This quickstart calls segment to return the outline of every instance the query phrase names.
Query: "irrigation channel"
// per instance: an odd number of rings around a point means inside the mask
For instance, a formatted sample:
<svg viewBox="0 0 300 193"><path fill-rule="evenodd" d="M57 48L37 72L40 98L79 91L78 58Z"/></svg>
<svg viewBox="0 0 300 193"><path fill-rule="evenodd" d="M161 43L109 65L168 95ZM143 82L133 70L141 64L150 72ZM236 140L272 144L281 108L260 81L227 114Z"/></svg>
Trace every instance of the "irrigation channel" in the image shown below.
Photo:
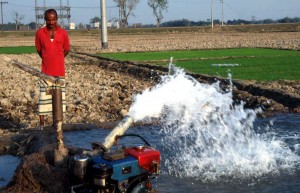
<svg viewBox="0 0 300 193"><path fill-rule="evenodd" d="M235 103L233 99L233 92L230 86L224 90L218 82L211 84L200 83L192 77L186 74L183 70L174 68L174 74L162 76L161 82L154 87L136 95L128 114L136 122L156 122L160 126L142 126L129 128L126 132L138 134L144 137L157 149L162 153L161 174L154 181L153 188L160 192L299 192L300 186L300 114L288 114L273 116L266 118L257 118L257 114L263 111L259 108L253 109L245 108L243 103ZM65 144L82 148L89 148L92 141L102 142L111 130L95 128L91 130L64 132ZM124 138L119 144L132 143L137 144L142 142Z"/></svg>
<svg viewBox="0 0 300 193"><path fill-rule="evenodd" d="M299 192L300 185L300 114L289 114L258 119L256 115L260 110L243 109L243 105L232 105L232 93L229 91L225 93L221 91L218 84L213 85L201 84L180 70L173 75L164 77L161 84L136 96L134 102L129 111L129 115L136 121L149 121L154 118L160 121L161 126L146 126L130 128L127 132L142 135L157 149L162 152L162 163L161 174L154 182L155 189L164 192ZM94 129L89 131L83 131L69 132L65 134L67 144L83 148L88 148L91 141L102 141L109 134L108 130ZM129 143L141 143L141 141L135 141L130 138L119 142L118 145Z"/></svg>

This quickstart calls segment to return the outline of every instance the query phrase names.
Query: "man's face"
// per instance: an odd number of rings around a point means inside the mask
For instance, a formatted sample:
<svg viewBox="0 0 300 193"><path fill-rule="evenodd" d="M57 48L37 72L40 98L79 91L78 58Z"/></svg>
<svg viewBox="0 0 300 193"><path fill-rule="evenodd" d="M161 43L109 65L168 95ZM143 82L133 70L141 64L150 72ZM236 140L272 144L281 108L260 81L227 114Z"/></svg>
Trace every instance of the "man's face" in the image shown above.
<svg viewBox="0 0 300 193"><path fill-rule="evenodd" d="M46 15L45 16L46 25L48 29L55 28L57 23L58 18L57 17L55 13L49 12L51 13L49 13Z"/></svg>

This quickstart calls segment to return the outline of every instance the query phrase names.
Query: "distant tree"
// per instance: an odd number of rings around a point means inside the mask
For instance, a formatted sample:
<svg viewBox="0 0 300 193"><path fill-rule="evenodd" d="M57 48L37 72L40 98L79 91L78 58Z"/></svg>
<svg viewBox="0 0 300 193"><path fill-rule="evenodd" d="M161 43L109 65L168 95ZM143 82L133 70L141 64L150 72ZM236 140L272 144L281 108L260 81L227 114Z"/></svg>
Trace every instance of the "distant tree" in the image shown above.
<svg viewBox="0 0 300 193"><path fill-rule="evenodd" d="M156 26L159 27L162 19L163 19L163 11L166 11L168 7L168 1L166 0L148 0L148 4L152 9L154 16L155 14L156 20Z"/></svg>
<svg viewBox="0 0 300 193"><path fill-rule="evenodd" d="M183 19L181 20L176 20L168 21L161 23L161 26L166 27L171 27L190 26L206 26L211 25L211 21L212 20L208 19L205 21L201 21L201 20L197 22L188 20L189 19ZM281 19L275 20L270 19L258 20L255 21L255 24L264 24L283 23L295 23L295 22L299 23L300 21L300 17L291 18L287 17ZM253 17L252 20L244 20L240 19L234 20L227 20L227 25L240 25L253 24ZM221 24L221 22L219 19L215 19L214 22L216 24ZM146 26L149 27L151 26Z"/></svg>
<svg viewBox="0 0 300 193"><path fill-rule="evenodd" d="M222 22L218 19L214 19L214 24L216 24L220 25L221 23Z"/></svg>
<svg viewBox="0 0 300 193"><path fill-rule="evenodd" d="M9 30L10 31L15 30L15 24L10 22L6 23L8 24L4 24L3 29L5 30Z"/></svg>
<svg viewBox="0 0 300 193"><path fill-rule="evenodd" d="M229 25L237 25L246 24L250 24L253 22L251 21L250 21L238 19L239 20L228 20L227 23Z"/></svg>
<svg viewBox="0 0 300 193"><path fill-rule="evenodd" d="M32 30L36 29L36 23L34 22L30 22L28 25L31 30Z"/></svg>
<svg viewBox="0 0 300 193"><path fill-rule="evenodd" d="M120 20L121 27L128 27L128 18L130 15L135 16L135 13L134 15L133 11L138 3L139 3L139 0L113 0L117 5L119 7L119 11L121 18L121 22Z"/></svg>
<svg viewBox="0 0 300 193"><path fill-rule="evenodd" d="M295 17L293 20L293 22L300 22L300 17Z"/></svg>
<svg viewBox="0 0 300 193"><path fill-rule="evenodd" d="M251 16L251 21L253 24L256 23L256 17L255 16Z"/></svg>
<svg viewBox="0 0 300 193"><path fill-rule="evenodd" d="M81 23L78 24L78 29L81 29L79 30L84 29L85 26Z"/></svg>
<svg viewBox="0 0 300 193"><path fill-rule="evenodd" d="M15 29L17 32L18 28L18 27L22 19L24 19L25 16L23 14L19 14L17 11L13 11L12 13L12 17L15 22Z"/></svg>
<svg viewBox="0 0 300 193"><path fill-rule="evenodd" d="M206 26L211 25L211 22L207 21L198 21L196 25L201 26Z"/></svg>
<svg viewBox="0 0 300 193"><path fill-rule="evenodd" d="M95 17L90 19L90 24L94 24L98 22L100 22L100 18L99 17Z"/></svg>
<svg viewBox="0 0 300 193"><path fill-rule="evenodd" d="M278 19L277 22L280 23L293 23L300 22L300 18L298 17L293 18L285 17L286 18Z"/></svg>
<svg viewBox="0 0 300 193"><path fill-rule="evenodd" d="M266 24L270 24L275 22L271 19L265 19L261 21L263 22L261 23Z"/></svg>
<svg viewBox="0 0 300 193"><path fill-rule="evenodd" d="M191 26L191 22L187 19L184 19L180 20L175 20L162 23L161 26L166 27L176 27L187 26Z"/></svg>
<svg viewBox="0 0 300 193"><path fill-rule="evenodd" d="M90 29L91 29L91 25L89 24L87 24L86 23L85 28Z"/></svg>

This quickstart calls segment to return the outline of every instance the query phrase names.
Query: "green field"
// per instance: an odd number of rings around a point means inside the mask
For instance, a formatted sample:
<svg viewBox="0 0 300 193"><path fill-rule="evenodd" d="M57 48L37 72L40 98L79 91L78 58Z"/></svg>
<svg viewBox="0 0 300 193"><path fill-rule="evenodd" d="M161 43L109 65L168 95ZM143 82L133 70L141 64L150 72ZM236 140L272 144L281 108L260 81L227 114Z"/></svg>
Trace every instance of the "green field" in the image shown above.
<svg viewBox="0 0 300 193"><path fill-rule="evenodd" d="M263 81L286 79L287 80L300 80L300 51L267 49L257 48L243 48L239 49L229 49L207 50L174 51L154 52L117 53L98 54L101 56L120 60L133 61L143 63L149 63L158 65L167 66L171 57L173 57L173 63L177 66L185 69L191 72L203 74L216 75L227 77L229 72L231 73L234 79L256 80Z"/></svg>
<svg viewBox="0 0 300 193"><path fill-rule="evenodd" d="M0 47L0 54L25 54L36 53L36 48L33 46L21 46L19 47Z"/></svg>
<svg viewBox="0 0 300 193"><path fill-rule="evenodd" d="M166 51L156 52L115 53L99 54L100 56L110 58L126 61L134 61L140 63L150 63L155 65L168 66L171 57L173 57L173 63L177 66L183 68L188 71L201 74L217 75L220 76L227 77L229 72L231 73L234 79L255 80L261 81L280 80L300 80L300 51L267 49L259 48L243 48L239 49L229 49L207 50ZM36 53L35 46L21 46L19 47L0 47L0 54L21 54Z"/></svg>

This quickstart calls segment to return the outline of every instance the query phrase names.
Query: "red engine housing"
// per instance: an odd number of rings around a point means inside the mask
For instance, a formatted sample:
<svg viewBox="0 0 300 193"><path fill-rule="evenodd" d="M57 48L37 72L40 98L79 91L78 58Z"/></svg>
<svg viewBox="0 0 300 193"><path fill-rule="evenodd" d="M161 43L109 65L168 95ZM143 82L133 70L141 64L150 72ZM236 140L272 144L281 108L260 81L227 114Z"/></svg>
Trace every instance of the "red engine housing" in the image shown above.
<svg viewBox="0 0 300 193"><path fill-rule="evenodd" d="M139 166L151 172L155 172L158 173L158 168L160 164L160 152L150 147L146 147L142 146L143 147L134 147L126 149L125 151L127 154L132 156L136 158L138 161Z"/></svg>

